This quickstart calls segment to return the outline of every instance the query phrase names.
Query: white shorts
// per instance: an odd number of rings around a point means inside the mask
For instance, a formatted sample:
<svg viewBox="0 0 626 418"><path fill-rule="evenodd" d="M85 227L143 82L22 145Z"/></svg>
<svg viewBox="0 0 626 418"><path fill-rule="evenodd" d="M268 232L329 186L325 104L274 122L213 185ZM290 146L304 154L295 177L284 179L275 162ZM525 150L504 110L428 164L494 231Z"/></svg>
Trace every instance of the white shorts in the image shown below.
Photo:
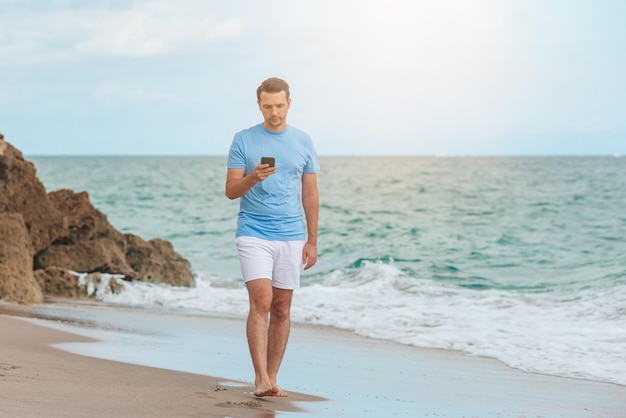
<svg viewBox="0 0 626 418"><path fill-rule="evenodd" d="M300 288L300 275L302 267L302 256L305 240L279 241L268 240L246 236L240 236L235 239L239 261L244 282L262 278L271 279L273 288L296 290Z"/></svg>

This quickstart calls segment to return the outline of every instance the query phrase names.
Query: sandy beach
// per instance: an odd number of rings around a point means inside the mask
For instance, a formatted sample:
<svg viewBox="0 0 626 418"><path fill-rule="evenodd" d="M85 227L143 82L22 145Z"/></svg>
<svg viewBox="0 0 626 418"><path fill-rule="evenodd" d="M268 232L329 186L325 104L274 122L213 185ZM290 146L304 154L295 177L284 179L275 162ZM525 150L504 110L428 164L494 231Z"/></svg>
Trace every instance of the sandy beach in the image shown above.
<svg viewBox="0 0 626 418"><path fill-rule="evenodd" d="M268 398L260 399L250 395L251 387L243 386L235 388L221 384L223 379L207 376L133 365L72 354L49 345L72 342L92 342L90 338L36 325L14 317L0 315L0 328L3 332L0 347L0 417L224 417L228 416L247 417L275 417L275 411L299 411L293 401L315 400L314 397L291 393L289 399Z"/></svg>
<svg viewBox="0 0 626 418"><path fill-rule="evenodd" d="M322 416L334 417L399 416L422 417L600 417L617 418L626 416L626 386L526 373L509 368L496 361L442 350L427 350L358 337L344 331L308 326L295 326L283 367L281 384L291 394L288 399L254 397L246 377L250 372L248 359L241 359L245 342L239 328L244 323L239 319L140 311L129 309L111 309L94 303L82 305L45 304L28 307L0 303L0 326L2 338L0 345L0 416L15 417L273 417L297 416L304 418ZM116 335L117 331L98 328L112 328L120 318L149 335L155 330L146 324L159 324L159 329L178 330L179 334L171 334L169 344L144 342L135 350L132 342L97 341L92 335ZM195 345L182 334L208 334L210 338ZM171 359L183 350L193 366ZM146 365L133 364L133 351L140 351ZM81 326L75 318L86 318Z"/></svg>

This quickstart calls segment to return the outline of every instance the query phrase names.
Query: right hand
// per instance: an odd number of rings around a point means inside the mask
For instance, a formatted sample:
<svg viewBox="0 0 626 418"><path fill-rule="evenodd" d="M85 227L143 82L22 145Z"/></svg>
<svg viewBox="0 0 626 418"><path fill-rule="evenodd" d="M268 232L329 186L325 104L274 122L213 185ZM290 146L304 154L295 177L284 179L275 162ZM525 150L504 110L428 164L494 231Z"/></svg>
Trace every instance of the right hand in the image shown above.
<svg viewBox="0 0 626 418"><path fill-rule="evenodd" d="M261 164L257 165L252 173L250 173L257 182L262 181L266 179L271 175L275 174L277 172L276 167L272 167L271 168L269 164Z"/></svg>

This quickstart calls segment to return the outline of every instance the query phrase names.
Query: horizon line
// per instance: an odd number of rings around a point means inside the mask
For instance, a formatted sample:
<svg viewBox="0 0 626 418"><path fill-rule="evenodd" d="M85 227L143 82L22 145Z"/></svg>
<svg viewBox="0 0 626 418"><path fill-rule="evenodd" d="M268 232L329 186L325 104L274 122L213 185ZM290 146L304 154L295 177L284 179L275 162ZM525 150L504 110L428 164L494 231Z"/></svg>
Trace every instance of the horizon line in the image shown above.
<svg viewBox="0 0 626 418"><path fill-rule="evenodd" d="M440 153L430 154L408 154L403 155L399 154L318 154L318 157L325 158L588 158L592 157L597 158L619 158L623 155L617 152L612 154L444 154ZM228 154L29 154L23 153L24 156L30 158L227 158ZM622 156L626 157L626 153Z"/></svg>

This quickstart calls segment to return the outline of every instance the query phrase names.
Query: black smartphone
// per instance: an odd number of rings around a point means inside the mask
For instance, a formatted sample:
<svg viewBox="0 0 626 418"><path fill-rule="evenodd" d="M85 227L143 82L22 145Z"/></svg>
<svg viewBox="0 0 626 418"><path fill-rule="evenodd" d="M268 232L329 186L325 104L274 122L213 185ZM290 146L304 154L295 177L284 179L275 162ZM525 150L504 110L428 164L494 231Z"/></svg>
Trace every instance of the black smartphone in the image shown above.
<svg viewBox="0 0 626 418"><path fill-rule="evenodd" d="M269 164L270 167L274 167L275 165L275 158L273 157L262 157L261 160L261 164Z"/></svg>

